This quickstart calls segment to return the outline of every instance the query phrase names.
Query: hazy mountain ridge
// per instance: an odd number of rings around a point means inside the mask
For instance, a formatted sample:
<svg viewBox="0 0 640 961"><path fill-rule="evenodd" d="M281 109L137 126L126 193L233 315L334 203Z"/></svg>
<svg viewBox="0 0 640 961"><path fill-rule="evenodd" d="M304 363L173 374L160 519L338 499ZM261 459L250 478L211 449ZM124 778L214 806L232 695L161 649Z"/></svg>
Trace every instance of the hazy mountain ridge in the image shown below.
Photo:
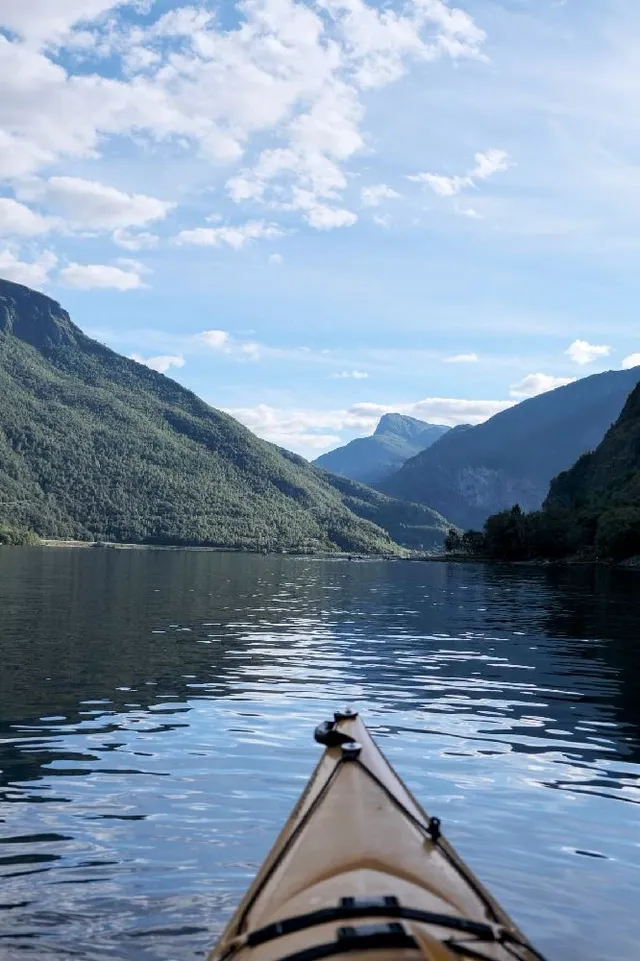
<svg viewBox="0 0 640 961"><path fill-rule="evenodd" d="M212 408L177 383L88 339L55 301L23 286L0 280L0 488L0 522L32 529L43 536L153 543L202 544L247 548L337 550L372 552L399 551L381 524L388 512L393 527L397 506L392 499L360 486L348 500L332 483L331 477L258 438L231 417ZM441 539L443 519L416 505L426 529L433 544Z"/></svg>
<svg viewBox="0 0 640 961"><path fill-rule="evenodd" d="M546 498L551 480L572 465L584 453L596 447L619 414L630 392L640 379L640 368L593 375L527 400L496 415L481 425L448 432L430 447L405 463L398 473L379 485L381 490L394 496L427 504L462 527L481 527L488 516L519 503L524 510L537 510Z"/></svg>
<svg viewBox="0 0 640 961"><path fill-rule="evenodd" d="M549 493L541 510L525 514L518 505L490 516L486 521L482 533L469 531L461 538L453 532L447 535L447 549L486 556L502 560L559 560L575 557L585 560L623 560L640 557L640 384L631 394L620 416L595 450L580 457L576 464L552 481Z"/></svg>
<svg viewBox="0 0 640 961"><path fill-rule="evenodd" d="M323 454L314 461L314 465L338 475L367 484L377 485L397 471L407 460L426 448L449 430L446 426L427 423L403 414L389 413L381 418L373 435L355 439L343 446Z"/></svg>

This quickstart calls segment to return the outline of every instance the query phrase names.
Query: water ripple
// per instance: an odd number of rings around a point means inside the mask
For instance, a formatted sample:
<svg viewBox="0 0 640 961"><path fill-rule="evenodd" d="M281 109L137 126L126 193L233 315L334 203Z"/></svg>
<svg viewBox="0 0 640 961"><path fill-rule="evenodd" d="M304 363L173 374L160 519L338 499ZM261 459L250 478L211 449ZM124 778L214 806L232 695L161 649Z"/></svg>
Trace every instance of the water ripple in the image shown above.
<svg viewBox="0 0 640 961"><path fill-rule="evenodd" d="M251 878L310 773L319 752L311 736L314 726L344 701L358 704L393 763L427 807L442 817L451 839L551 960L636 959L640 922L635 906L640 879L640 722L637 575L581 571L559 572L405 563L362 563L190 553L0 550L0 602L3 612L0 690L0 877L1 957L12 961L36 951L39 959L196 959L210 946Z"/></svg>

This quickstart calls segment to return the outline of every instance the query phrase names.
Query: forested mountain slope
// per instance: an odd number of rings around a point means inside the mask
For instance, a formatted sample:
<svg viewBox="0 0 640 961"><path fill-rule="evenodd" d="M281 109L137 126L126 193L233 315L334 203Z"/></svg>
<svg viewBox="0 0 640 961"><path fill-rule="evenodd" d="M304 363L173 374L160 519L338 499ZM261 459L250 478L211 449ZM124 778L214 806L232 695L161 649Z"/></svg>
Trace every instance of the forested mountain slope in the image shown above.
<svg viewBox="0 0 640 961"><path fill-rule="evenodd" d="M372 552L397 551L385 523L401 537L406 527L397 523L397 503L361 486L348 496L332 485L330 476L255 436L228 415L214 409L174 381L112 351L84 335L55 301L24 286L0 281L0 523L31 529L43 536L147 543L202 544L246 548L336 550ZM441 517L416 506L429 542L439 542L444 524Z"/></svg>

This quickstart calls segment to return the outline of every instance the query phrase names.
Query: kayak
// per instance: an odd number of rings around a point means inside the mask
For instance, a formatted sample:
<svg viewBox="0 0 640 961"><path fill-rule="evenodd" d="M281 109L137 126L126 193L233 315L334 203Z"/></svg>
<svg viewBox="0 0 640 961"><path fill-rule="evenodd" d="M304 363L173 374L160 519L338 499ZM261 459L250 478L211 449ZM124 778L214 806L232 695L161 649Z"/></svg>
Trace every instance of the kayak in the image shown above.
<svg viewBox="0 0 640 961"><path fill-rule="evenodd" d="M209 957L209 961L313 961L349 954L354 961L461 961L544 961L536 950L444 838L439 819L426 814L387 761L356 712L347 708L316 728L315 737L326 749L300 798L257 875Z"/></svg>

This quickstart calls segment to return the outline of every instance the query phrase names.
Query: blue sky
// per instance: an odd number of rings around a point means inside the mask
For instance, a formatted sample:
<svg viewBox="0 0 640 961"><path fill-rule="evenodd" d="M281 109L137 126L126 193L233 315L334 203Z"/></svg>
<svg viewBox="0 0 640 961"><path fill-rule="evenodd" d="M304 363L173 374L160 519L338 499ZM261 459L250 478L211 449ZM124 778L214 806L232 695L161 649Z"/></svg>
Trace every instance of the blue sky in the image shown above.
<svg viewBox="0 0 640 961"><path fill-rule="evenodd" d="M0 8L0 275L44 290L63 303L81 327L113 348L168 373L215 406L228 410L262 436L312 457L372 428L383 411L396 410L441 423L478 422L513 402L588 373L640 363L640 330L637 313L640 193L640 7L624 0L465 0L458 6L434 0L372 5L359 0L251 0L243 4L154 0L4 0Z"/></svg>

